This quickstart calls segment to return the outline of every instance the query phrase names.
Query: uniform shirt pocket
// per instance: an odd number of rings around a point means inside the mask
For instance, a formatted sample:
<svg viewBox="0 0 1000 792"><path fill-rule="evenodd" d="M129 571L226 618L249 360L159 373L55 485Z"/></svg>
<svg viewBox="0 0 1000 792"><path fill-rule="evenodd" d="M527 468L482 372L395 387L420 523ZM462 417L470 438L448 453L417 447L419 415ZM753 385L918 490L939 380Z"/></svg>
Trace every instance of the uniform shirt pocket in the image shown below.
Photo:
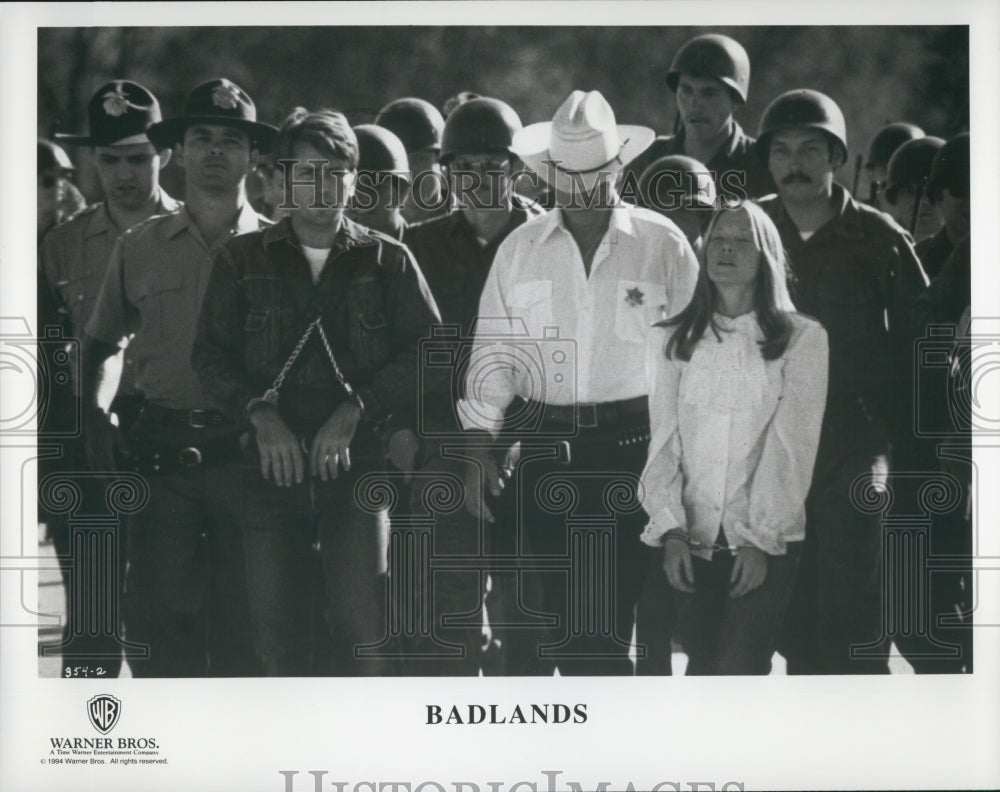
<svg viewBox="0 0 1000 792"><path fill-rule="evenodd" d="M515 332L521 329L519 322L523 322L523 327L529 335L540 338L544 336L544 328L554 325L552 303L553 281L529 281L515 284L511 287L508 300L513 328Z"/></svg>
<svg viewBox="0 0 1000 792"><path fill-rule="evenodd" d="M666 301L665 286L654 282L627 280L618 280L615 295L615 333L620 340L643 344L653 322L664 319L664 306Z"/></svg>
<svg viewBox="0 0 1000 792"><path fill-rule="evenodd" d="M135 285L133 300L140 317L138 335L146 342L161 342L168 336L167 327L169 322L176 323L177 317L183 315L183 306L180 299L183 285L183 273L178 269L164 267L149 273Z"/></svg>

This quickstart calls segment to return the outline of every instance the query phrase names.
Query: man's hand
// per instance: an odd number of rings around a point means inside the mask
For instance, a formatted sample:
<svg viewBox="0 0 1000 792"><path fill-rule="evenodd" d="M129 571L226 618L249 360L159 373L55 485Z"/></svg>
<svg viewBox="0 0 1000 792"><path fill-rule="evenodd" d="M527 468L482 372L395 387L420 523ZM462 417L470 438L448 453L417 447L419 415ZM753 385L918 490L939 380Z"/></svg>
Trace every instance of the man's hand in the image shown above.
<svg viewBox="0 0 1000 792"><path fill-rule="evenodd" d="M688 593L694 593L694 578L693 565L689 546L685 536L677 530L667 533L664 549L663 568L670 584L674 589Z"/></svg>
<svg viewBox="0 0 1000 792"><path fill-rule="evenodd" d="M259 404L250 413L250 420L254 427L259 450L262 478L269 479L273 471L274 481L279 486L289 487L294 483L302 483L304 475L304 462L298 440L281 418L276 408L267 404Z"/></svg>
<svg viewBox="0 0 1000 792"><path fill-rule="evenodd" d="M90 470L98 472L117 470L115 455L116 450L123 455L127 454L127 446L117 427L112 424L110 416L98 407L94 406L87 411L84 423L85 427L84 436L85 450Z"/></svg>
<svg viewBox="0 0 1000 792"><path fill-rule="evenodd" d="M338 464L343 466L345 472L349 471L351 466L349 448L361 417L361 411L357 404L352 401L347 401L342 403L326 421L314 439L310 451L311 472L313 476L317 476L324 482L329 478L336 479L338 475Z"/></svg>
<svg viewBox="0 0 1000 792"><path fill-rule="evenodd" d="M730 598L737 598L747 594L761 585L765 581L767 570L767 554L755 546L749 545L744 545L735 550L735 560L730 581Z"/></svg>
<svg viewBox="0 0 1000 792"><path fill-rule="evenodd" d="M494 497L498 497L503 489L503 483L498 469L488 449L468 449L468 456L473 457L465 465L464 485L465 501L464 506L467 512L478 518L482 517L491 523L496 521L485 501L482 488L482 480L484 476L488 492Z"/></svg>

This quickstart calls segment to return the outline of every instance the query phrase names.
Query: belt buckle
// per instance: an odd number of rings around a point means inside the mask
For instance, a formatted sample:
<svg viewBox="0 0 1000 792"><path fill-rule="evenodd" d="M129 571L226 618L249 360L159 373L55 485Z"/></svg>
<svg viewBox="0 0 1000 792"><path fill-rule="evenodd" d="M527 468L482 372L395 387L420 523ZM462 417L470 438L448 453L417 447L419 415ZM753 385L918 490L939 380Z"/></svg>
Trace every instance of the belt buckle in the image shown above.
<svg viewBox="0 0 1000 792"><path fill-rule="evenodd" d="M200 450L195 447L187 447L182 449L178 453L178 461L181 466L187 468L193 468L197 467L201 464L203 459Z"/></svg>
<svg viewBox="0 0 1000 792"><path fill-rule="evenodd" d="M598 425L597 410L596 412L597 405L592 403L583 403L577 405L576 409L577 425L578 428L596 428Z"/></svg>
<svg viewBox="0 0 1000 792"><path fill-rule="evenodd" d="M208 416L207 411L199 409L190 410L188 414L188 422L190 427L195 428L206 428L208 425Z"/></svg>

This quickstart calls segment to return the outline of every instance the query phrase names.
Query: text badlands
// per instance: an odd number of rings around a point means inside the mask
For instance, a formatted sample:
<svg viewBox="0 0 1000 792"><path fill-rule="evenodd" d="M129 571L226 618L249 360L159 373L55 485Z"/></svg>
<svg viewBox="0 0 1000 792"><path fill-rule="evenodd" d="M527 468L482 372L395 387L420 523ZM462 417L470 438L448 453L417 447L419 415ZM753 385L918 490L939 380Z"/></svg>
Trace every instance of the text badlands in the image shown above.
<svg viewBox="0 0 1000 792"><path fill-rule="evenodd" d="M444 705L426 704L426 725L473 725L526 724L562 724L566 723L581 724L587 722L587 704L566 705L562 704L539 704L507 706L495 704L481 705L477 704L455 705L448 707Z"/></svg>

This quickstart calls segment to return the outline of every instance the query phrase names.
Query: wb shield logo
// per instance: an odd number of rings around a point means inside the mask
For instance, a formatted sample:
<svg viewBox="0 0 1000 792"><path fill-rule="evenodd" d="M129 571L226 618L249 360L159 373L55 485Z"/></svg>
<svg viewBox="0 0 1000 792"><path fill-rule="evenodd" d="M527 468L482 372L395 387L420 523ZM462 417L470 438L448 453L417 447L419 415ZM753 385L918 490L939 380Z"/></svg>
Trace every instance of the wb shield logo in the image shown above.
<svg viewBox="0 0 1000 792"><path fill-rule="evenodd" d="M99 694L88 701L87 710L90 722L102 734L106 734L112 730L118 721L121 710L121 702L116 698L108 694Z"/></svg>

